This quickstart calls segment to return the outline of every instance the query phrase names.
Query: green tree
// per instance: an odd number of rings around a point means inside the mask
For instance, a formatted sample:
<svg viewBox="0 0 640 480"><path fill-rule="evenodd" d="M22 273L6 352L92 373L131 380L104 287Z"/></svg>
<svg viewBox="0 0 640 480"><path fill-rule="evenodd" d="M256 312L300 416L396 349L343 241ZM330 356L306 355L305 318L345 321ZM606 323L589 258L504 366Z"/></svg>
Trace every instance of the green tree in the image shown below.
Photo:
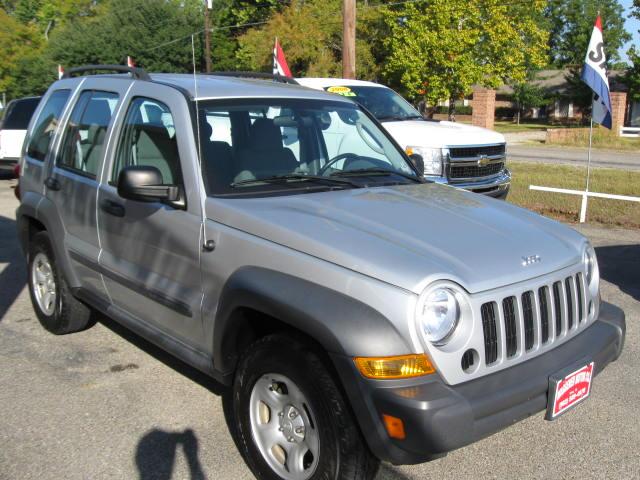
<svg viewBox="0 0 640 480"><path fill-rule="evenodd" d="M538 86L529 82L521 82L523 83L518 83L513 86L514 93L513 98L516 104L517 112L517 124L520 125L521 113L522 113L531 108L540 107L547 104L549 100L546 95L545 90Z"/></svg>
<svg viewBox="0 0 640 480"><path fill-rule="evenodd" d="M55 30L50 38L48 52L52 61L67 67L84 64L123 64L127 55L132 56L138 65L153 71L174 72L192 72L192 56L190 34L202 29L202 3L198 0L148 0L141 2L134 0L111 0L104 8L104 12L92 17L79 17L68 22L60 28ZM202 62L202 35L197 35L196 52L199 70Z"/></svg>
<svg viewBox="0 0 640 480"><path fill-rule="evenodd" d="M634 45L628 52L628 57L631 65L627 70L624 76L623 80L629 88L629 95L632 100L636 101L640 101L640 51L638 51ZM640 0L634 0L630 15L640 20Z"/></svg>
<svg viewBox="0 0 640 480"><path fill-rule="evenodd" d="M47 75L43 70L46 63L43 59L44 43L35 26L31 24L25 25L12 16L8 15L4 10L0 9L0 56L0 92L6 93L8 98L17 98L22 96L42 93L46 88L46 84L53 80L53 70Z"/></svg>
<svg viewBox="0 0 640 480"><path fill-rule="evenodd" d="M341 76L342 24L340 17L335 15L335 11L340 11L341 0L308 0L304 2L293 0L291 4L272 16L266 25L254 28L239 37L239 48L236 56L241 69L271 71L272 65L272 50L275 37L279 38L293 74L297 76ZM359 15L359 37L356 42L358 76L362 78L374 78L377 73L377 66L369 43L364 35L371 11Z"/></svg>
<svg viewBox="0 0 640 480"><path fill-rule="evenodd" d="M546 2L539 0L528 2L504 2L500 0L434 0L428 3L413 3L387 9L385 13L392 34L385 43L390 52L382 71L389 82L401 85L403 93L413 100L423 99L431 105L447 98L450 102L450 117L454 115L455 102L471 92L474 85L478 84L494 88L508 81L521 82L525 80L529 69L542 67L545 63L547 35L537 20Z"/></svg>
<svg viewBox="0 0 640 480"><path fill-rule="evenodd" d="M545 11L545 17L549 31L549 63L560 69L568 65L582 65L586 53L596 17L599 11L602 18L603 26L603 33L608 61L610 65L620 60L619 49L631 38L624 26L625 21L623 8L617 0L550 0Z"/></svg>

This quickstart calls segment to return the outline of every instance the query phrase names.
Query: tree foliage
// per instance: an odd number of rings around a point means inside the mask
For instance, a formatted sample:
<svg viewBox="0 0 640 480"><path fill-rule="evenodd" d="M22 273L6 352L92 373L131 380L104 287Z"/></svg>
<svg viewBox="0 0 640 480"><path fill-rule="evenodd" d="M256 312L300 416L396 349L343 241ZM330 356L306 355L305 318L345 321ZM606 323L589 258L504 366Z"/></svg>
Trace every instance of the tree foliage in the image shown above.
<svg viewBox="0 0 640 480"><path fill-rule="evenodd" d="M551 0L545 12L545 16L549 31L549 63L559 68L569 65L582 65L597 15L599 11L603 22L603 33L608 61L610 65L620 60L619 49L631 38L624 26L624 10L618 0Z"/></svg>
<svg viewBox="0 0 640 480"><path fill-rule="evenodd" d="M632 100L636 101L640 101L640 51L636 50L636 46L632 46L628 52L628 56L631 66L625 74L623 80L629 88L629 95ZM640 20L640 0L634 0L630 15Z"/></svg>
<svg viewBox="0 0 640 480"><path fill-rule="evenodd" d="M265 26L249 30L239 38L239 48L236 56L241 69L272 71L272 50L275 37L278 37L286 54L287 61L294 75L299 76L341 76L342 26L341 16L336 14L341 8L341 0L308 0L304 2L293 0L282 12L274 14ZM359 78L372 78L376 76L377 70L370 44L367 40L367 26L372 15L364 11L358 17L359 26L358 37L356 41L357 62L357 70Z"/></svg>
<svg viewBox="0 0 640 480"><path fill-rule="evenodd" d="M529 82L522 82L514 85L513 88L514 92L512 98L516 104L517 112L517 123L520 124L520 118L522 113L531 108L540 107L545 105L550 102L544 89L536 85Z"/></svg>
<svg viewBox="0 0 640 480"><path fill-rule="evenodd" d="M190 35L201 28L201 10L199 1L167 0L146 0L142 3L131 0L111 0L101 15L92 17L82 17L72 20L52 34L49 47L49 55L54 62L67 66L86 64L123 64L129 54L138 64L152 71L177 72L185 72L192 71L192 53ZM200 62L202 54L201 43L201 36L198 36L197 49L197 58Z"/></svg>
<svg viewBox="0 0 640 480"><path fill-rule="evenodd" d="M499 0L434 0L428 3L413 3L387 9L385 14L391 33L386 42L389 53L384 69L384 74L388 81L400 84L405 94L413 99L423 98L432 105L443 99L457 100L470 93L475 84L491 87L496 87L510 80L518 82L525 79L529 69L542 67L545 62L547 35L537 20L544 7L545 1L518 2L508 3Z"/></svg>

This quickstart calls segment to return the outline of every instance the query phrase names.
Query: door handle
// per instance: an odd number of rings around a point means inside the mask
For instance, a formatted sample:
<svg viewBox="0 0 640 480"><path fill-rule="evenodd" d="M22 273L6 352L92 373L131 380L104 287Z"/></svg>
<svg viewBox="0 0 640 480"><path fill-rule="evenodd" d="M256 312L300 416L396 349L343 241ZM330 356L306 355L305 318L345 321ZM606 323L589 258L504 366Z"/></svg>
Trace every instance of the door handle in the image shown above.
<svg viewBox="0 0 640 480"><path fill-rule="evenodd" d="M61 185L59 181L56 178L52 177L48 177L45 181L45 186L49 189L54 191L58 191L61 189Z"/></svg>
<svg viewBox="0 0 640 480"><path fill-rule="evenodd" d="M101 210L111 215L118 217L125 217L125 207L118 203L111 200L103 200L100 205Z"/></svg>

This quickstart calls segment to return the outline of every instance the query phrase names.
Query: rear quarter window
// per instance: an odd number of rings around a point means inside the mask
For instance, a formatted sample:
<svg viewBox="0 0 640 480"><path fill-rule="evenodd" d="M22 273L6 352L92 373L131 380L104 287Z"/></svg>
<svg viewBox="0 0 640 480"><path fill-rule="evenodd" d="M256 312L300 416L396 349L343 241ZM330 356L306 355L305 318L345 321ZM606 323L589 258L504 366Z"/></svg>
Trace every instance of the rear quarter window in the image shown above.
<svg viewBox="0 0 640 480"><path fill-rule="evenodd" d="M27 155L31 158L42 161L44 161L54 135L59 123L59 119L67 102L70 95L70 90L66 89L56 91L51 94L41 112L35 124L30 137L27 149Z"/></svg>

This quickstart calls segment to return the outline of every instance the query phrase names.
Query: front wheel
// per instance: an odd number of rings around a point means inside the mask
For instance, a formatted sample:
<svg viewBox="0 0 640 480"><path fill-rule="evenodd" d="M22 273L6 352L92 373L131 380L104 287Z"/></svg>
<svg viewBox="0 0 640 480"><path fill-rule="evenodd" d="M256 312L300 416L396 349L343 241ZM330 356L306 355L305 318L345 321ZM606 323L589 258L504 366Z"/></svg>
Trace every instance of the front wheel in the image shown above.
<svg viewBox="0 0 640 480"><path fill-rule="evenodd" d="M247 349L247 353L240 363L233 387L223 398L227 422L236 443L246 463L258 479L306 480L311 479L368 480L375 476L380 462L369 452L351 412L335 382L321 358L321 354L294 336L274 335L259 340Z"/></svg>

